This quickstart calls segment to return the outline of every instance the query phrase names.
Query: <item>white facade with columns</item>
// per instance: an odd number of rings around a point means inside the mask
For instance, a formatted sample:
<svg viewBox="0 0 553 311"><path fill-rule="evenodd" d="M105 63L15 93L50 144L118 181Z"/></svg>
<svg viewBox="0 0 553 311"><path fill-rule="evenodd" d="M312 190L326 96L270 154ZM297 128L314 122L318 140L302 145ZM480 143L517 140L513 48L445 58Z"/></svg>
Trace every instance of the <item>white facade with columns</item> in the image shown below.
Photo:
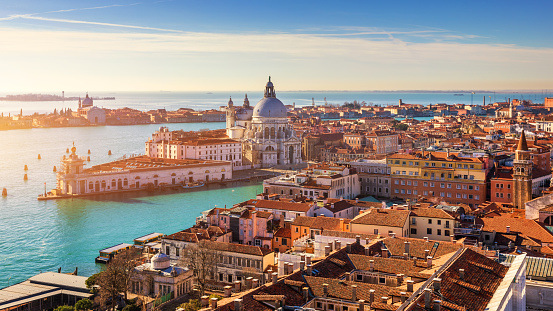
<svg viewBox="0 0 553 311"><path fill-rule="evenodd" d="M249 105L249 101L246 96L243 107L234 107L232 100L230 100L228 105L225 109L227 113L227 134L229 138L238 140L242 142L243 156L243 164L253 167L262 167L266 168L281 165L292 165L301 163L301 140L296 136L292 126L288 123L287 114L287 110L283 103L277 99L273 84L270 80L266 85L263 99L259 101L253 109Z"/></svg>

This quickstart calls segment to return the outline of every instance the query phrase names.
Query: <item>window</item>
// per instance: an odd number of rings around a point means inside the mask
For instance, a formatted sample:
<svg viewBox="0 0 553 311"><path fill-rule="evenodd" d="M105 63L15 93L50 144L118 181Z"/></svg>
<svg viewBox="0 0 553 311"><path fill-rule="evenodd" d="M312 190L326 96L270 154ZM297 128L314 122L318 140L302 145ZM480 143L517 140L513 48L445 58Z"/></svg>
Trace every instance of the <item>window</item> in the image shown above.
<svg viewBox="0 0 553 311"><path fill-rule="evenodd" d="M374 229L374 234L378 234L378 229Z"/></svg>
<svg viewBox="0 0 553 311"><path fill-rule="evenodd" d="M359 281L363 281L363 275L361 274L357 274L356 276L356 280Z"/></svg>
<svg viewBox="0 0 553 311"><path fill-rule="evenodd" d="M177 246L175 249L175 254L177 257L180 256L179 253L180 250Z"/></svg>
<svg viewBox="0 0 553 311"><path fill-rule="evenodd" d="M450 236L450 230L444 230L444 235L446 236Z"/></svg>
<svg viewBox="0 0 553 311"><path fill-rule="evenodd" d="M428 182L424 182L423 185L424 187L428 187Z"/></svg>
<svg viewBox="0 0 553 311"><path fill-rule="evenodd" d="M451 188L451 184L449 182L447 185L447 188Z"/></svg>
<svg viewBox="0 0 553 311"><path fill-rule="evenodd" d="M166 246L166 255L170 255L170 247L168 246Z"/></svg>
<svg viewBox="0 0 553 311"><path fill-rule="evenodd" d="M440 225L441 225L441 220L437 220L437 224Z"/></svg>
<svg viewBox="0 0 553 311"><path fill-rule="evenodd" d="M386 282L385 283L385 278L383 277L379 277L379 284L385 284Z"/></svg>
<svg viewBox="0 0 553 311"><path fill-rule="evenodd" d="M432 228L427 228L427 234L431 235L432 233Z"/></svg>
<svg viewBox="0 0 553 311"><path fill-rule="evenodd" d="M318 309L322 309L322 303L320 302L316 302L316 308Z"/></svg>
<svg viewBox="0 0 553 311"><path fill-rule="evenodd" d="M449 221L446 221L445 224L445 228L450 228L450 224Z"/></svg>
<svg viewBox="0 0 553 311"><path fill-rule="evenodd" d="M428 219L428 224L432 224L432 219Z"/></svg>
<svg viewBox="0 0 553 311"><path fill-rule="evenodd" d="M412 219L412 224L416 224L416 219L414 216Z"/></svg>
<svg viewBox="0 0 553 311"><path fill-rule="evenodd" d="M437 229L437 235L441 235L441 229Z"/></svg>
<svg viewBox="0 0 553 311"><path fill-rule="evenodd" d="M417 233L417 232L416 228L411 228L410 231L411 235L416 235Z"/></svg>

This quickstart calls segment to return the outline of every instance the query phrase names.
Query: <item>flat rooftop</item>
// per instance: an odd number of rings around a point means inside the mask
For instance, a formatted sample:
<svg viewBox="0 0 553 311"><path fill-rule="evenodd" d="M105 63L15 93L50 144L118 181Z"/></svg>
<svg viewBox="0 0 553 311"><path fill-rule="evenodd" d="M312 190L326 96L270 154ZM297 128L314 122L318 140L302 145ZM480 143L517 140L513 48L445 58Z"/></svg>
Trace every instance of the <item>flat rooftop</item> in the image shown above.
<svg viewBox="0 0 553 311"><path fill-rule="evenodd" d="M162 236L164 236L164 234L162 233L150 233L150 234L140 237L134 239L134 241L139 242L143 242L150 239Z"/></svg>
<svg viewBox="0 0 553 311"><path fill-rule="evenodd" d="M115 245L99 251L102 253L109 253L123 249L124 249L130 246L134 246L131 244L125 243L122 243Z"/></svg>
<svg viewBox="0 0 553 311"><path fill-rule="evenodd" d="M181 167L203 167L224 165L226 164L230 165L229 161L206 160L186 159L151 158L147 156L144 155L138 156L114 161L94 166L84 170L84 173L94 174L119 172L128 171L139 171L154 170L169 169Z"/></svg>

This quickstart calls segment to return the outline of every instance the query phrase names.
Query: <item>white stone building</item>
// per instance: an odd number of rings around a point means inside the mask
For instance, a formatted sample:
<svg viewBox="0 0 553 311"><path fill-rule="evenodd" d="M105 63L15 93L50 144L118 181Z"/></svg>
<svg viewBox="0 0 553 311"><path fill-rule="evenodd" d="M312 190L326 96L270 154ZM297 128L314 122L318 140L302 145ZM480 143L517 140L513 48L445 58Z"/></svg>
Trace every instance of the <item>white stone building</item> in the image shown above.
<svg viewBox="0 0 553 311"><path fill-rule="evenodd" d="M292 165L301 163L301 140L296 136L292 126L288 123L287 114L287 109L281 101L277 99L273 84L270 80L266 85L263 99L259 101L253 109L249 105L249 101L246 96L244 106L239 108L234 106L232 100L229 101L228 106L224 109L227 113L227 123L226 127L229 138L234 139L241 142L243 146L243 164L257 168L262 167L266 168L281 165Z"/></svg>

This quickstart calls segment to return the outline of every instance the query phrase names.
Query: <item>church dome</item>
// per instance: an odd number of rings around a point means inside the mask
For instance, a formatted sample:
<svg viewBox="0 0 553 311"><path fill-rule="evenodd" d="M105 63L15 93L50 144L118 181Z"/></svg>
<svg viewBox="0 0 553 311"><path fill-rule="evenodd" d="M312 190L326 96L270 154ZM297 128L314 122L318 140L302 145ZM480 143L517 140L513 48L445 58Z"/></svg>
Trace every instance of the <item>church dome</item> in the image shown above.
<svg viewBox="0 0 553 311"><path fill-rule="evenodd" d="M161 270L166 269L170 267L170 259L167 255L162 253L158 253L151 258L151 265L153 269L156 269Z"/></svg>
<svg viewBox="0 0 553 311"><path fill-rule="evenodd" d="M265 88L264 98L258 102L254 108L253 117L279 118L283 118L287 117L287 110L284 104L278 99L276 97L273 84L270 80L270 76Z"/></svg>
<svg viewBox="0 0 553 311"><path fill-rule="evenodd" d="M88 93L87 93L85 98L82 102L82 107L88 107L93 106L93 102L92 98L89 97Z"/></svg>

